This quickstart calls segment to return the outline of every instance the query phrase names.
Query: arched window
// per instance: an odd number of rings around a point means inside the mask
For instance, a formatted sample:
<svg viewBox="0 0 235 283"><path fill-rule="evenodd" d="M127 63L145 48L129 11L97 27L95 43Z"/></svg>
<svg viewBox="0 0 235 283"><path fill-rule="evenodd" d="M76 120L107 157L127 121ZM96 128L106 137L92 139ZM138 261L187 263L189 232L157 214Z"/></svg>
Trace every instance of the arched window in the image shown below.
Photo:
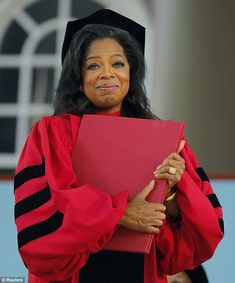
<svg viewBox="0 0 235 283"><path fill-rule="evenodd" d="M68 20L85 16L103 7L99 4L93 1L71 0L28 0L22 1L14 0L5 5L5 9L11 12L8 17L8 22L0 34L0 127L1 131L0 138L0 171L7 170L14 170L21 150L26 137L33 123L43 115L51 114L51 110L50 103L59 77L61 49L65 27ZM4 12L5 10L0 11L0 17Z"/></svg>

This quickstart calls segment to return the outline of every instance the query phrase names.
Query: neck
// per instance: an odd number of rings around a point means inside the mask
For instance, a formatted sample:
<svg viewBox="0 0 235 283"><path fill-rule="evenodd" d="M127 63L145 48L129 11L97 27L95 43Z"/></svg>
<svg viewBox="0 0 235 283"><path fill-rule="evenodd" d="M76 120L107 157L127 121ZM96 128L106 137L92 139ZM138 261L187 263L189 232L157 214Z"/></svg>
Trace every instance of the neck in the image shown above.
<svg viewBox="0 0 235 283"><path fill-rule="evenodd" d="M112 112L105 112L107 111L103 112L96 112L97 115L101 115L112 116L121 116L121 112L119 109L118 111Z"/></svg>

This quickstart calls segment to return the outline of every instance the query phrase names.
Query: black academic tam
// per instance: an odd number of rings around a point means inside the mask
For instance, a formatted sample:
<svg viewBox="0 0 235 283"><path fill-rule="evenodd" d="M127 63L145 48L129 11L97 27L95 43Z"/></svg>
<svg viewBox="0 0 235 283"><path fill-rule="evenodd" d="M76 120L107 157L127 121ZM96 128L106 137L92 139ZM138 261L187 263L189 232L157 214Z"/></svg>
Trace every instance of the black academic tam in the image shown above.
<svg viewBox="0 0 235 283"><path fill-rule="evenodd" d="M62 49L62 65L66 54L70 46L72 40L75 34L85 26L91 24L103 24L108 25L125 30L126 31L137 40L144 55L145 43L145 28L136 22L120 14L109 9L101 9L90 15L86 17L76 20L67 22L67 25L63 44Z"/></svg>

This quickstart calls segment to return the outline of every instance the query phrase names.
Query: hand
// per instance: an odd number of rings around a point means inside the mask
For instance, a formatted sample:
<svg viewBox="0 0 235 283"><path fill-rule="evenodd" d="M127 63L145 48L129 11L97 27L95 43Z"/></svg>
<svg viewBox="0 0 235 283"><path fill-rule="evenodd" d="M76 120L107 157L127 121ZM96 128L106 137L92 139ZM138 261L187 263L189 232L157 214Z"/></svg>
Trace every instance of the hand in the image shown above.
<svg viewBox="0 0 235 283"><path fill-rule="evenodd" d="M179 153L183 148L185 144L185 140L182 140L180 144L179 149L177 153L176 152L169 155L162 163L162 164L157 167L155 172L154 173L154 177L157 179L163 179L168 181L169 185L169 191L179 182L184 172L185 168L185 162L183 158L179 155Z"/></svg>
<svg viewBox="0 0 235 283"><path fill-rule="evenodd" d="M161 227L166 217L164 211L165 213L166 208L163 204L157 203L150 203L145 200L149 193L153 190L155 182L153 179L144 189L131 200L129 202L126 210L123 216L119 222L119 224L124 226L132 230L147 233L155 233L155 234L159 233Z"/></svg>

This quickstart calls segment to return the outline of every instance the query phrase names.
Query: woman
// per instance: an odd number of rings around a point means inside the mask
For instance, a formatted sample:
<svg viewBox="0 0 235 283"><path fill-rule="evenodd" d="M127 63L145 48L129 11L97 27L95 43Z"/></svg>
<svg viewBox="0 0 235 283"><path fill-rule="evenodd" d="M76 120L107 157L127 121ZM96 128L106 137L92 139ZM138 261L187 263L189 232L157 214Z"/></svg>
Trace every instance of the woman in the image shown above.
<svg viewBox="0 0 235 283"><path fill-rule="evenodd" d="M179 153L173 153L153 172L155 179L168 179L169 187L164 204L145 202L146 197L154 187L154 181L150 182L138 195L128 202L128 192L122 192L112 197L90 185L78 187L71 159L72 150L83 114L123 116L139 118L156 118L150 111L143 84L145 69L143 54L144 48L144 29L136 23L110 10L100 10L89 17L69 23L66 32L62 55L63 68L55 99L55 115L51 117L44 117L33 127L22 152L16 172L15 183L15 197L16 201L15 212L18 235L19 250L25 264L29 270L29 282L50 282L54 281L87 283L136 282L155 283L166 282L166 274L173 274L184 269L191 269L211 257L216 247L223 236L221 208L204 172L199 166L189 146L185 141L181 142ZM142 232L156 234L156 245L152 246L150 254L146 255L107 251L101 249L112 235L117 225L122 225L130 229Z"/></svg>

